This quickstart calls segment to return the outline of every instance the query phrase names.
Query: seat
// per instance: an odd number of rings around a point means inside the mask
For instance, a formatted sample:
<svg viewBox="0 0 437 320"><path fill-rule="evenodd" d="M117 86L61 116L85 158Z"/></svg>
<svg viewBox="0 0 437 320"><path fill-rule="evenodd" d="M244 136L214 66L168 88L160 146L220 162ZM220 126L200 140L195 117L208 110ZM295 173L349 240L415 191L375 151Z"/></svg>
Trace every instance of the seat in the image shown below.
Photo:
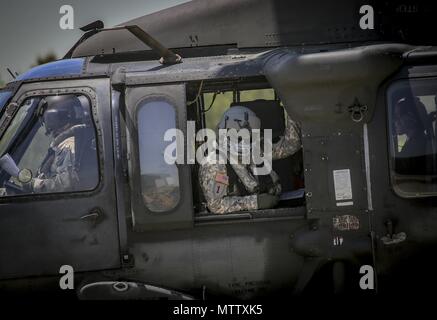
<svg viewBox="0 0 437 320"><path fill-rule="evenodd" d="M271 129L273 142L277 141L278 139L283 133L285 129L285 121L284 108L280 104L279 100L267 100L259 99L257 100L241 102L233 102L230 107L239 106L243 106L248 108L254 112L258 117L261 121L261 129Z"/></svg>
<svg viewBox="0 0 437 320"><path fill-rule="evenodd" d="M285 129L285 116L284 109L278 100L267 100L259 99L254 101L236 102L232 103L230 107L237 106L243 106L248 108L254 112L261 121L261 129L272 129L272 139L273 143L277 142L284 133ZM301 152L298 153L286 158L273 161L273 170L279 175L283 192L294 190L301 187L296 178L296 165L301 164L302 158Z"/></svg>
<svg viewBox="0 0 437 320"><path fill-rule="evenodd" d="M74 131L75 141L75 164L76 172L78 173L80 185L78 186L80 190L89 190L95 188L99 180L98 159L95 138L95 132L93 127L86 125L81 125Z"/></svg>

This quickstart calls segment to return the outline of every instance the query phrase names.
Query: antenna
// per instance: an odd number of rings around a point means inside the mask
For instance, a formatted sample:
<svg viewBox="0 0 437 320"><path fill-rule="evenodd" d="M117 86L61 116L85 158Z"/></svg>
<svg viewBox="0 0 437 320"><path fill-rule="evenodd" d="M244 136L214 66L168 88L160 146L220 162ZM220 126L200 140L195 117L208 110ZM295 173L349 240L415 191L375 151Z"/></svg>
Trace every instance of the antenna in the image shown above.
<svg viewBox="0 0 437 320"><path fill-rule="evenodd" d="M10 68L6 68L8 72L11 76L13 79L14 80L16 80L16 75L17 75L19 74L15 73L17 74L15 75L11 70Z"/></svg>
<svg viewBox="0 0 437 320"><path fill-rule="evenodd" d="M131 33L138 39L160 55L161 56L160 60L159 60L161 64L174 64L182 62L182 57L176 54L169 49L164 46L157 40L150 35L137 25L119 26L105 29L102 21L98 20L79 29L86 32L79 40L69 51L63 59L71 58L72 54L77 47L86 40L92 36L98 33L105 31L127 30Z"/></svg>

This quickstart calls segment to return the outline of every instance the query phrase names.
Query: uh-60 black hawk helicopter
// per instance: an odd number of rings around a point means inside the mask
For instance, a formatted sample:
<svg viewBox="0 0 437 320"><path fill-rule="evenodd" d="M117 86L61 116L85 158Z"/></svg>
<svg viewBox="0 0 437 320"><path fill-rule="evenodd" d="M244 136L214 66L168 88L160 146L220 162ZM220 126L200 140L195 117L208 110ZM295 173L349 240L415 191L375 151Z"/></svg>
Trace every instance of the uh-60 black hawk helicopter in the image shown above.
<svg viewBox="0 0 437 320"><path fill-rule="evenodd" d="M437 148L436 130L437 54L433 24L435 12L426 2L402 2L242 0L193 1L127 22L122 26L106 29L100 20L82 28L84 35L61 60L34 68L18 77L0 92L0 152L2 168L0 172L0 284L2 293L52 290L59 293L60 266L70 266L74 269L75 293L81 298L187 299L223 296L245 299L303 293L350 290L360 292L360 266L371 265L375 273L375 291L390 292L428 285L436 265L433 253L437 243ZM281 180L284 197L275 208L217 215L209 212L199 185L198 164L162 165L163 130L174 127L186 133L186 121L194 121L197 129L213 127L227 107L236 104L253 108L264 128L272 128L274 137L284 130L284 109L301 127L302 152L272 163ZM75 167L80 184L73 191L56 187L66 181L54 181L51 187L30 190L24 186L32 179L39 179L44 172L41 165L47 157L59 157L56 151L46 152L54 142L46 135L49 121L56 127L68 122L75 123L64 143L76 157L65 170ZM51 121L47 106L68 101L76 101L72 109L62 107L62 116ZM361 6L371 6L374 28L360 28Z"/></svg>

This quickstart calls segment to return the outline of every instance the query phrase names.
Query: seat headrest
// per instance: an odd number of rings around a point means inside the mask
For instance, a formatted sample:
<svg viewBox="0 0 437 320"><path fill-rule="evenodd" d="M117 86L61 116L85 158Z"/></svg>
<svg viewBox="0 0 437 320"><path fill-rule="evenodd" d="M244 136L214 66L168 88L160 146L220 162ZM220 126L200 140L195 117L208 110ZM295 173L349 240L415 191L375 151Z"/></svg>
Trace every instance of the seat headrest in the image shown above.
<svg viewBox="0 0 437 320"><path fill-rule="evenodd" d="M267 100L259 99L257 100L241 102L233 102L230 107L237 106L243 106L248 108L254 112L261 121L261 130L266 129L272 129L272 136L273 140L279 136L283 135L285 128L285 122L284 109L277 100Z"/></svg>

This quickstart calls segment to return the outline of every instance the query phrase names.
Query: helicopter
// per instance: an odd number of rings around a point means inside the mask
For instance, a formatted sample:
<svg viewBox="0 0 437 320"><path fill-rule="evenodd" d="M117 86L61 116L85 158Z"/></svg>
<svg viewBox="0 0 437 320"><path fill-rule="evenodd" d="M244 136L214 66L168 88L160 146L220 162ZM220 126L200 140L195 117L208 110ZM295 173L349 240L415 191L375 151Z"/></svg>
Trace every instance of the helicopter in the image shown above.
<svg viewBox="0 0 437 320"><path fill-rule="evenodd" d="M435 263L431 253L437 244L437 217L435 211L437 191L437 62L436 35L432 33L433 5L422 1L374 1L195 0L108 28L99 20L81 28L84 33L61 60L42 65L20 75L0 91L0 231L0 292L5 293L63 292L59 286L61 266L70 266L74 273L74 295L80 299L206 299L212 297L249 299L320 292L406 292L412 287L429 285ZM272 163L280 178L284 196L274 208L216 214L208 210L200 187L198 163L163 165L162 155L167 143L162 136L166 129L177 128L187 135L187 121L193 122L197 129L215 128L222 113L236 104L251 108L276 137L284 131L285 112L301 125L301 150L293 156ZM52 188L41 192L29 191L24 184L37 177L51 142L42 123L43 106L55 96L76 100L75 110L66 110L65 116L75 120L74 162L80 183L75 189ZM369 4L374 10L374 28L360 29L361 7ZM364 290L359 285L363 265L372 267L375 285ZM413 122L419 127L412 146L408 124Z"/></svg>

